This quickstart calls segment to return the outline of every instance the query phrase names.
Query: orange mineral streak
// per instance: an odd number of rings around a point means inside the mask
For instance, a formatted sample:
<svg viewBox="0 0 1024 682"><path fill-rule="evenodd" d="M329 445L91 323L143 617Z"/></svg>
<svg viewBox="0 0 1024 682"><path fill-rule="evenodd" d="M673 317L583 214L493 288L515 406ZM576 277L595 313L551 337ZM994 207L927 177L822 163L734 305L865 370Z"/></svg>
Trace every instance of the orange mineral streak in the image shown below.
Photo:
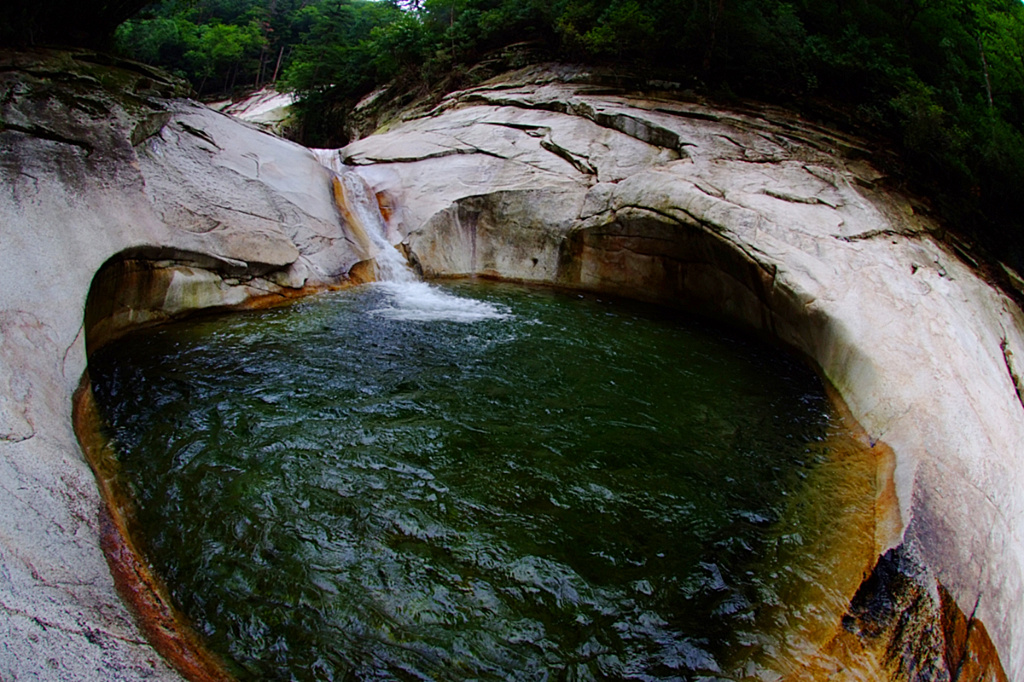
<svg viewBox="0 0 1024 682"><path fill-rule="evenodd" d="M73 408L73 423L81 448L94 472L103 500L100 516L101 546L105 554L114 581L122 598L133 612L138 624L153 647L186 678L195 682L230 682L234 680L218 657L204 647L199 637L173 605L166 587L154 573L133 541L129 529L133 523L132 503L119 482L117 461L112 449L100 432L101 421L86 372L74 397Z"/></svg>
<svg viewBox="0 0 1024 682"><path fill-rule="evenodd" d="M349 271L349 280L352 285L369 283L376 281L376 270L375 261L371 260L358 261Z"/></svg>
<svg viewBox="0 0 1024 682"><path fill-rule="evenodd" d="M376 193L376 199L380 212L386 223L390 224L393 215L395 211L395 203L390 193L386 191L381 191Z"/></svg>
<svg viewBox="0 0 1024 682"><path fill-rule="evenodd" d="M870 455L875 473L874 478L874 497L872 521L874 543L872 565L877 557L900 542L903 530L903 524L895 485L896 456L891 447L883 441L873 439L855 418L840 394L828 381L824 381L826 392L832 405L840 419L849 440L860 445Z"/></svg>
<svg viewBox="0 0 1024 682"><path fill-rule="evenodd" d="M844 437L841 442L829 443L835 457L852 462L861 461L868 489L862 490L863 500L870 500L870 509L859 515L863 520L861 527L844 529L842 537L835 537L839 560L832 576L839 599L834 602L833 617L826 627L816 633L816 650L806 650L804 656L792 661L783 678L786 682L832 680L853 680L878 681L891 679L885 647L866 647L863 641L843 627L842 620L847 608L861 585L871 574L880 555L900 542L903 527L894 480L896 458L893 449L882 441L875 441L853 416L848 406L835 388L825 380L826 391L843 427Z"/></svg>
<svg viewBox="0 0 1024 682"><path fill-rule="evenodd" d="M84 319L89 353L135 330L166 323L195 313L196 309L186 309L170 314L165 307L167 292L176 271L198 271L202 269L178 264L162 265L146 259L126 259L107 264L94 278ZM235 309L263 309L285 305L318 292L339 289L362 282L343 280L335 283L307 284L299 288L279 287L266 293L250 295L240 304L219 306L220 310Z"/></svg>
<svg viewBox="0 0 1024 682"><path fill-rule="evenodd" d="M1008 678L1003 668L998 654L983 624L972 616L965 615L946 588L940 585L939 590L942 626L945 642L944 658L952 679L958 682L1008 682Z"/></svg>
<svg viewBox="0 0 1024 682"><path fill-rule="evenodd" d="M374 252L371 240L360 221L352 212L348 205L348 203L343 186L339 178L336 176L332 178L332 192L336 207L344 220L356 241L365 254L369 254Z"/></svg>
<svg viewBox="0 0 1024 682"><path fill-rule="evenodd" d="M873 573L879 556L900 543L903 527L894 480L896 457L892 448L882 441L873 441L852 415L837 391L825 381L832 404L841 418L847 434L846 443L832 441L829 445L840 458L857 457L856 448L848 450L850 441L859 443L874 469L872 511L864 528L849 528L840 553L839 569L832 578L842 589L848 605L861 585ZM839 612L828 630L819 633L820 647L792 661L782 678L783 682L841 680L872 682L907 679L905 671L900 668L901 648L908 645L899 629L864 636L843 626L843 613ZM940 584L938 588L941 605L924 604L932 599L921 586L916 588L920 593L913 601L917 606L901 614L908 621L901 625L909 631L916 627L942 629L944 662L951 679L957 682L1008 682L997 652L981 622L964 614L946 589Z"/></svg>
<svg viewBox="0 0 1024 682"><path fill-rule="evenodd" d="M906 672L900 669L900 648L889 635L899 635L895 632L876 637L861 637L840 627L830 641L807 664L805 668L785 678L786 682L830 680L855 680L874 681L907 679ZM941 604L942 653L946 669L954 682L1009 682L1003 666L982 622L964 614L946 589L940 584L938 588Z"/></svg>
<svg viewBox="0 0 1024 682"><path fill-rule="evenodd" d="M762 605L760 617L769 622L788 622L782 647L765 650L756 662L763 679L800 680L888 680L876 661L859 654L850 660L835 636L843 632L842 621L856 592L872 571L880 554L899 541L900 519L892 476L896 465L893 451L883 443L873 442L852 415L838 392L825 381L825 387L838 419L819 447L826 461L808 476L804 489L781 520L780 528L805 528L805 540L816 544L821 563L809 564L801 547L788 554L785 542L779 542L778 559L780 569L798 576L779 587L779 605ZM846 675L854 669L846 661L855 662L857 673ZM840 669L847 672L834 678Z"/></svg>

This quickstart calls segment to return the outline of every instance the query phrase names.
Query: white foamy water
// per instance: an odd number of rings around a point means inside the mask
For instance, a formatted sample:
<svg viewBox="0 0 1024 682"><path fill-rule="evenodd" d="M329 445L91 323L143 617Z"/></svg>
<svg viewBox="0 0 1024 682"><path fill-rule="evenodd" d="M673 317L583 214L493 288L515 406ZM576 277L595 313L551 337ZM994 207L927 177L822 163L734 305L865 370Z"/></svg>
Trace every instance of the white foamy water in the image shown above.
<svg viewBox="0 0 1024 682"><path fill-rule="evenodd" d="M314 156L320 164L331 170L336 174L340 176L346 171L345 167L342 163L340 154L338 149L314 148L309 148L309 150Z"/></svg>
<svg viewBox="0 0 1024 682"><path fill-rule="evenodd" d="M335 150L312 150L320 162L338 175L351 217L357 221L372 243L378 282L371 284L387 293L385 306L371 311L372 314L403 321L448 321L466 323L509 318L508 311L490 303L460 297L420 281L401 254L386 238L387 226L373 190L357 172L345 171Z"/></svg>
<svg viewBox="0 0 1024 682"><path fill-rule="evenodd" d="M380 211L380 207L372 190L363 178L354 172L345 172L340 178L346 201L353 218L358 221L373 245L378 279L382 281L403 282L413 282L417 279L405 259L386 239L387 224Z"/></svg>
<svg viewBox="0 0 1024 682"><path fill-rule="evenodd" d="M507 310L490 303L456 296L423 282L378 282L370 285L384 290L387 295L386 306L370 311L372 314L403 321L446 321L466 323L509 318L510 314Z"/></svg>

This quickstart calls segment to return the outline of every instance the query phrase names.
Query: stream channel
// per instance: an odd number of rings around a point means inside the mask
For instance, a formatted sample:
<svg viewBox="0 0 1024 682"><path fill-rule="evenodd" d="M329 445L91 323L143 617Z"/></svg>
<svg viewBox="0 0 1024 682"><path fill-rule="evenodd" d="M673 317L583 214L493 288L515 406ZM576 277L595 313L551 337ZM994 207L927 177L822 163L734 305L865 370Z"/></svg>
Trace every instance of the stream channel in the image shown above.
<svg viewBox="0 0 1024 682"><path fill-rule="evenodd" d="M100 350L89 361L94 391L134 503L139 544L185 615L237 678L268 680L413 679L770 679L785 674L792 661L821 647L873 559L869 521L874 496L872 458L845 432L816 375L797 358L721 328L649 306L548 289L469 281L436 285L412 282L373 284L311 298L284 308L201 318L137 332Z"/></svg>

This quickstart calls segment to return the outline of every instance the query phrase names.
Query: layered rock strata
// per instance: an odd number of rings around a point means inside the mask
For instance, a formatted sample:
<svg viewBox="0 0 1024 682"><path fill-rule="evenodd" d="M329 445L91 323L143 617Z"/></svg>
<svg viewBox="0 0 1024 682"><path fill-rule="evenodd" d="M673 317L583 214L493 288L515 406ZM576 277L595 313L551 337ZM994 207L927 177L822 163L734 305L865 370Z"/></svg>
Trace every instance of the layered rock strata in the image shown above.
<svg viewBox="0 0 1024 682"><path fill-rule="evenodd" d="M927 595L933 615L955 603L978 634L984 625L1013 680L1024 679L1024 409L1021 386L1024 318L1017 304L976 274L976 269L933 236L936 226L919 205L885 188L885 177L867 161L873 154L867 143L815 126L783 112L770 110L725 111L697 103L608 93L535 69L451 95L435 109L337 151L334 164L359 172L396 207L390 221L413 260L427 276L485 276L554 283L635 297L725 317L806 353L843 398L871 441L895 452L895 469L879 472L875 548L916 580L913 594ZM968 652L960 638L940 632L913 640L899 617L890 619L892 642L858 647L888 650L879 665L893 677L957 679L965 660L993 659L991 648ZM976 679L1002 679L996 663L975 665ZM859 617L852 610L845 623L854 630ZM916 657L931 656L930 673Z"/></svg>
<svg viewBox="0 0 1024 682"><path fill-rule="evenodd" d="M0 353L0 653L0 679L95 680L181 679L146 642L117 593L100 544L100 499L95 478L83 458L71 426L72 396L86 368L86 339L96 346L134 326L162 321L197 308L269 304L324 287L343 284L354 263L365 258L338 214L330 189L330 175L309 152L181 97L181 86L139 65L114 63L99 54L38 51L0 54ZM85 304L95 278L94 294L88 312Z"/></svg>

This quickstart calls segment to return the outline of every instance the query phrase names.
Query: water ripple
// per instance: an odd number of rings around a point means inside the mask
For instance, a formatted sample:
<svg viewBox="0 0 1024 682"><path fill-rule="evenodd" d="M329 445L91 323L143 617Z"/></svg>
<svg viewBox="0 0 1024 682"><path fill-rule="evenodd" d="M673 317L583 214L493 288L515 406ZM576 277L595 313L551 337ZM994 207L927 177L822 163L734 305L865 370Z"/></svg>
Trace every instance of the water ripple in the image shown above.
<svg viewBox="0 0 1024 682"><path fill-rule="evenodd" d="M736 651L785 650L776 608L794 580L815 580L816 529L780 527L789 505L816 465L831 418L820 384L800 363L749 341L647 309L526 288L415 285L378 285L303 302L287 309L201 320L139 334L91 359L91 371L127 476L138 497L147 550L184 610L244 679L667 679L740 676L749 662ZM792 547L812 557L779 565Z"/></svg>

